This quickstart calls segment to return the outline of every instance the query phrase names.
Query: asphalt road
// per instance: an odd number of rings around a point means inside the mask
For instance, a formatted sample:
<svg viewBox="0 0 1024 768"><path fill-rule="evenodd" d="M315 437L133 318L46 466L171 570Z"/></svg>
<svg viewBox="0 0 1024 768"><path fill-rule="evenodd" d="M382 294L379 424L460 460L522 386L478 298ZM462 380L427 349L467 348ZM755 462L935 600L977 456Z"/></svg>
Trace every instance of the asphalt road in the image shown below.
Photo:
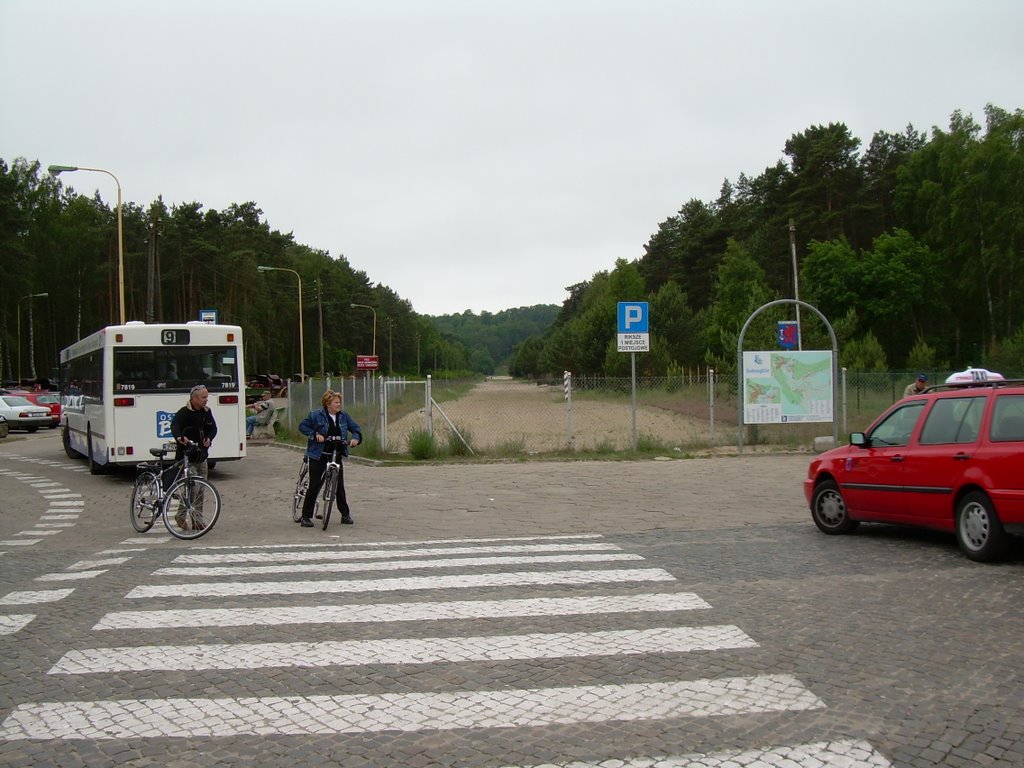
<svg viewBox="0 0 1024 768"><path fill-rule="evenodd" d="M1024 554L995 567L966 561L951 536L872 525L849 537L825 537L813 526L800 492L807 455L751 455L670 461L386 467L349 463L345 472L356 525L303 529L290 520L291 491L300 455L284 448L254 445L245 461L220 465L211 477L225 501L222 519L206 537L188 544L158 528L138 536L127 521L130 474L90 476L82 462L65 458L55 431L0 440L0 765L9 766L133 765L402 766L1017 766L1024 765L1023 646Z"/></svg>

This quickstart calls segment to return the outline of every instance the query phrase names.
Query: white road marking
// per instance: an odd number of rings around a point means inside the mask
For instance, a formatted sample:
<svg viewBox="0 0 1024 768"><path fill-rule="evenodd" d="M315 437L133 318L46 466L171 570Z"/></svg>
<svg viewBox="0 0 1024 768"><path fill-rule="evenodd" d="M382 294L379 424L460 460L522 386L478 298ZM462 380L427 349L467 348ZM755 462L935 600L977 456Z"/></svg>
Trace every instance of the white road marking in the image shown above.
<svg viewBox="0 0 1024 768"><path fill-rule="evenodd" d="M0 540L0 546L26 546L38 543L42 539L23 539L19 540L15 539L9 539L7 540Z"/></svg>
<svg viewBox="0 0 1024 768"><path fill-rule="evenodd" d="M185 564L201 564L255 562L290 562L324 560L391 559L398 557L426 557L465 554L489 554L556 553L606 551L621 552L621 546L605 543L587 543L583 544L543 544L521 545L415 548L398 551L391 549L361 549L300 552L279 552L275 553L259 552L223 554L186 554L177 556L174 562Z"/></svg>
<svg viewBox="0 0 1024 768"><path fill-rule="evenodd" d="M411 540L365 542L355 545L347 542L343 543L322 542L298 544L234 545L204 545L204 551L276 549L317 549L328 548L336 550L356 546L360 548L377 547L393 549L415 545L462 544L470 544L502 542L551 541L568 541L591 540L603 538L603 534L568 534L560 535L445 539Z"/></svg>
<svg viewBox="0 0 1024 768"><path fill-rule="evenodd" d="M261 566L249 566L167 567L156 570L154 576L228 576L310 572L326 573L405 570L415 569L472 567L499 565L512 565L558 563L577 563L644 560L640 555L621 553L521 556L506 556L420 560L404 560L348 563L296 563Z"/></svg>
<svg viewBox="0 0 1024 768"><path fill-rule="evenodd" d="M892 768L892 764L864 740L841 740L832 742L820 742L790 746L781 746L761 749L724 751L707 754L694 753L685 755L658 757L646 757L624 760L604 761L597 763L575 761L567 763L532 765L528 768L626 768L779 768L820 768L825 765L834 768ZM527 768L516 766L504 766L504 768Z"/></svg>
<svg viewBox="0 0 1024 768"><path fill-rule="evenodd" d="M94 578L107 572L106 570L97 570L93 571L83 571L71 573L52 573L40 575L33 580L37 581L63 581L82 580Z"/></svg>
<svg viewBox="0 0 1024 768"><path fill-rule="evenodd" d="M49 670L49 674L85 674L150 670L194 671L205 670L249 670L269 668L298 668L386 664L411 664L548 659L572 657L680 653L757 647L756 643L736 626L717 626L658 628L615 631L420 638L412 639L394 638L348 641L152 645L76 650L69 651Z"/></svg>
<svg viewBox="0 0 1024 768"><path fill-rule="evenodd" d="M63 599L72 593L74 588L67 589L34 591L21 591L11 592L0 598L0 605L20 605L56 602Z"/></svg>
<svg viewBox="0 0 1024 768"><path fill-rule="evenodd" d="M581 570L541 572L517 572L486 574L390 578L386 579L259 582L207 582L167 585L142 585L134 588L125 596L130 599L161 597L214 597L279 594L303 594L440 589L457 589L502 586L575 585L599 583L674 581L674 577L664 570L653 568L585 571Z"/></svg>
<svg viewBox="0 0 1024 768"><path fill-rule="evenodd" d="M79 561L69 566L68 569L78 569L85 570L107 566L115 565L119 565L129 561L132 557L125 557L121 558L110 558L99 560L87 560Z"/></svg>
<svg viewBox="0 0 1024 768"><path fill-rule="evenodd" d="M108 613L94 626L93 630L128 629L149 629L183 627L241 626L299 624L361 623L527 617L532 616L563 616L639 612L665 612L710 609L710 605L693 593L643 594L631 596L607 596L556 598L534 598L491 601L473 601L421 602L333 605L293 607L127 611Z"/></svg>
<svg viewBox="0 0 1024 768"><path fill-rule="evenodd" d="M40 530L38 526L31 529L13 534L16 536L49 536L58 534L62 532L61 530Z"/></svg>
<svg viewBox="0 0 1024 768"><path fill-rule="evenodd" d="M718 679L538 689L424 692L374 695L364 694L326 696L185 698L50 702L19 704L0 727L0 740L39 739L191 738L204 736L336 734L486 728L516 728L588 722L658 720L682 717L703 717L823 709L826 705L790 675L766 675Z"/></svg>
<svg viewBox="0 0 1024 768"><path fill-rule="evenodd" d="M50 506L55 507L84 507L84 501L80 500L79 501L69 500L50 500ZM74 497L80 497L80 494L73 494Z"/></svg>
<svg viewBox="0 0 1024 768"><path fill-rule="evenodd" d="M0 635L6 635L15 633L31 622L35 618L35 614L13 614L9 615L0 615Z"/></svg>

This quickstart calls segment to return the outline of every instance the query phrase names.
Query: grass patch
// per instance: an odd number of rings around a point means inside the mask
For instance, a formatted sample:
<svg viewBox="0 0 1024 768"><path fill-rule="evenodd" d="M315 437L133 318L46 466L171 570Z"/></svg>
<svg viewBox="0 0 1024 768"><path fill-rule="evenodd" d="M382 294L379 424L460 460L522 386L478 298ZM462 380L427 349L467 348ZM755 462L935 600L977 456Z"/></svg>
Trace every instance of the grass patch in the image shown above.
<svg viewBox="0 0 1024 768"><path fill-rule="evenodd" d="M424 429L418 429L409 433L407 440L407 446L409 454L416 460L430 460L438 457L438 448L434 436L428 431Z"/></svg>

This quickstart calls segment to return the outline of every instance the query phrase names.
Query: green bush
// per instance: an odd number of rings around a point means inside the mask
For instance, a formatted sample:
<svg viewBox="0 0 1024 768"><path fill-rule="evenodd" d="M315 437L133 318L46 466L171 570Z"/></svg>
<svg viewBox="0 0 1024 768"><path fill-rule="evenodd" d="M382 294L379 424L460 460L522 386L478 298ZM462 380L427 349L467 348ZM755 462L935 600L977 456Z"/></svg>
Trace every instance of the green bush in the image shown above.
<svg viewBox="0 0 1024 768"><path fill-rule="evenodd" d="M434 436L428 431L424 429L418 429L409 433L407 440L407 445L409 453L417 460L428 460L436 458L438 454L437 446Z"/></svg>

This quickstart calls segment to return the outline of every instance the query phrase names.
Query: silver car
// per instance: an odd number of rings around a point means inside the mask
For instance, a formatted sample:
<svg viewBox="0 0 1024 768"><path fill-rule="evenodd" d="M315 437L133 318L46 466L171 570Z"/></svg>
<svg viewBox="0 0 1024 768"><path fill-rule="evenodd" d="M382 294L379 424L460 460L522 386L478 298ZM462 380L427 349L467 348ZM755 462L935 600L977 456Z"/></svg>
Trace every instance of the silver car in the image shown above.
<svg viewBox="0 0 1024 768"><path fill-rule="evenodd" d="M51 418L49 409L35 405L25 398L13 395L1 395L0 400L0 416L4 416L9 430L22 429L31 432L35 432L41 427L46 427L50 425Z"/></svg>

